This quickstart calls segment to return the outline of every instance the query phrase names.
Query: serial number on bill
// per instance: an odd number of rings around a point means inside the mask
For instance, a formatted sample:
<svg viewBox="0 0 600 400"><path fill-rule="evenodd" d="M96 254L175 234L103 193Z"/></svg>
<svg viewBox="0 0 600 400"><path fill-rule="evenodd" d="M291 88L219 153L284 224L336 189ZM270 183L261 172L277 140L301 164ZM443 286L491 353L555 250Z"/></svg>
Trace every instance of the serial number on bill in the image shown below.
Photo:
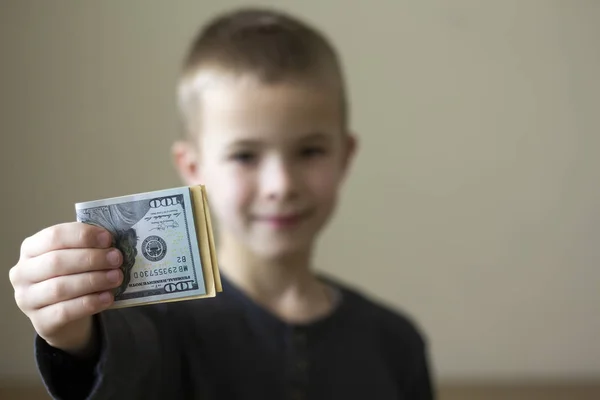
<svg viewBox="0 0 600 400"><path fill-rule="evenodd" d="M180 266L160 268L150 270L140 271L134 271L132 274L134 278L140 278L160 276L175 274L186 272L189 270L188 265L180 265Z"/></svg>

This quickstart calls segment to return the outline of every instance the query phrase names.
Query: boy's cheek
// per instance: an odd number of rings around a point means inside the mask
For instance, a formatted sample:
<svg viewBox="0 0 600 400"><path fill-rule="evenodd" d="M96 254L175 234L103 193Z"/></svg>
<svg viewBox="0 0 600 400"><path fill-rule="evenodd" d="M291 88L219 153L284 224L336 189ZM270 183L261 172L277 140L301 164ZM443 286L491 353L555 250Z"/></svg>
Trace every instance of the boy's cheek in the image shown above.
<svg viewBox="0 0 600 400"><path fill-rule="evenodd" d="M246 184L240 180L232 179L232 177L222 176L212 176L216 179L211 179L207 187L212 193L212 200L211 208L215 208L216 210L220 210L220 214L238 214L243 210L247 208L250 201L250 194Z"/></svg>
<svg viewBox="0 0 600 400"><path fill-rule="evenodd" d="M337 192L340 181L340 174L334 167L319 170L312 174L310 178L312 187L314 192L318 193L320 196L329 197Z"/></svg>

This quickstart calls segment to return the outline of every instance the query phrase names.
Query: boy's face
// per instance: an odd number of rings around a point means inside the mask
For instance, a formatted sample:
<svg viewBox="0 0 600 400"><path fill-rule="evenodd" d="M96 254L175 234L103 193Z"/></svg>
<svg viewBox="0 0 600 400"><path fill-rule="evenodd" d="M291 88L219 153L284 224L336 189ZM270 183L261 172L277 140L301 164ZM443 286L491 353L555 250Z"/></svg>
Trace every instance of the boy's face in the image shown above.
<svg viewBox="0 0 600 400"><path fill-rule="evenodd" d="M206 184L211 207L217 218L221 233L228 236L249 250L263 257L279 257L307 250L334 210L340 186L354 149L354 138L342 131L341 114L339 99L333 91L291 84L263 85L255 82L243 84L226 84L204 91L199 119L200 130L195 157L187 155L188 162L177 161L179 168L189 185L201 183Z"/></svg>

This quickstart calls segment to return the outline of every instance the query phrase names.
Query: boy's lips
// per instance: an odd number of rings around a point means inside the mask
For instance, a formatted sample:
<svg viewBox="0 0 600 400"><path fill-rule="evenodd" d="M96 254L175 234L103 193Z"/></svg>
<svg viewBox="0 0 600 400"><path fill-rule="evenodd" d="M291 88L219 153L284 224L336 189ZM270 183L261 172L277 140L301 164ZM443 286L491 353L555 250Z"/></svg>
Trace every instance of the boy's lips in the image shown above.
<svg viewBox="0 0 600 400"><path fill-rule="evenodd" d="M291 227L296 225L306 218L309 214L309 212L297 212L299 213L283 214L263 215L254 217L258 222L265 223L274 227L279 228Z"/></svg>

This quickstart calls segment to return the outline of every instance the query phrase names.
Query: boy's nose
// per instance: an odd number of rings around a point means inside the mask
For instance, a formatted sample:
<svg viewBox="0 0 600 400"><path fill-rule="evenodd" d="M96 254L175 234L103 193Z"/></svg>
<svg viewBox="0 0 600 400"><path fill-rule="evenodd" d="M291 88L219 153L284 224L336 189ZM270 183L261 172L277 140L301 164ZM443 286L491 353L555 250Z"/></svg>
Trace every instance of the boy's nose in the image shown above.
<svg viewBox="0 0 600 400"><path fill-rule="evenodd" d="M264 164L261 176L261 190L267 197L275 199L284 199L296 196L297 194L297 181L295 172L293 166L289 165L284 159L272 159Z"/></svg>

